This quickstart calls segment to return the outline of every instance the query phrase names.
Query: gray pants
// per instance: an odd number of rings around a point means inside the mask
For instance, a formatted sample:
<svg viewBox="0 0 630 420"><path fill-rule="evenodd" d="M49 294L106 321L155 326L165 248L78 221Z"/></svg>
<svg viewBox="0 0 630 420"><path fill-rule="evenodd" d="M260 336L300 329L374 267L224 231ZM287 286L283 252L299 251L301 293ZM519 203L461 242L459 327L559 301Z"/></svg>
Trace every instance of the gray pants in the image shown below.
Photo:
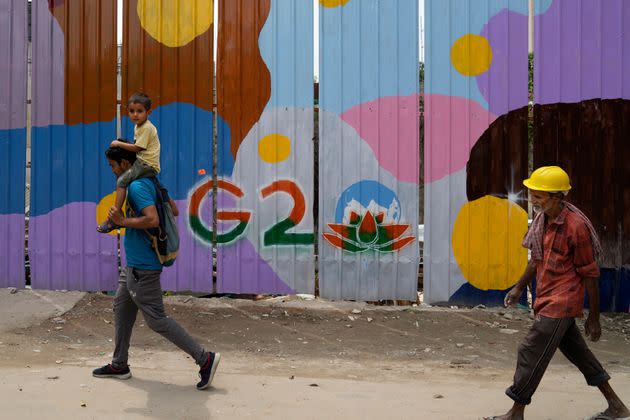
<svg viewBox="0 0 630 420"><path fill-rule="evenodd" d="M192 357L198 365L202 366L207 362L209 354L175 321L165 315L160 279L161 271L139 270L128 266L126 270L127 276L126 282L121 280L114 300L115 326L115 348L112 365L117 368L127 367L128 361L128 351L133 328L139 308L142 313L148 326L154 331L160 334Z"/></svg>
<svg viewBox="0 0 630 420"><path fill-rule="evenodd" d="M514 377L514 384L506 390L506 394L516 402L520 404L530 404L532 396L537 388L555 352L558 348L583 374L589 386L598 386L608 381L610 377L588 347L577 326L574 318L549 318L541 316L537 316L529 332L520 345L518 351L518 358L516 371Z"/></svg>
<svg viewBox="0 0 630 420"><path fill-rule="evenodd" d="M131 168L126 171L118 177L117 182L117 188L124 188L126 189L131 182L141 178L150 177L156 177L158 173L155 169L146 163L139 159L137 159L134 163Z"/></svg>

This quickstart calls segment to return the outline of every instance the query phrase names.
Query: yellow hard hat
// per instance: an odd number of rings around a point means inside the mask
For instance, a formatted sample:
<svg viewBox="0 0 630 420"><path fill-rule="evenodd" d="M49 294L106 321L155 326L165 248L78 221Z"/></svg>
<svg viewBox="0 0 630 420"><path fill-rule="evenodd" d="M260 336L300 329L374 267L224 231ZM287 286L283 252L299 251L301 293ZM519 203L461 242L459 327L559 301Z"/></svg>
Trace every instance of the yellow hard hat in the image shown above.
<svg viewBox="0 0 630 420"><path fill-rule="evenodd" d="M561 168L557 166L548 166L544 167L537 168L532 174L531 177L523 181L523 184L528 188L532 190L551 192L569 191L571 188L569 177L567 173Z"/></svg>

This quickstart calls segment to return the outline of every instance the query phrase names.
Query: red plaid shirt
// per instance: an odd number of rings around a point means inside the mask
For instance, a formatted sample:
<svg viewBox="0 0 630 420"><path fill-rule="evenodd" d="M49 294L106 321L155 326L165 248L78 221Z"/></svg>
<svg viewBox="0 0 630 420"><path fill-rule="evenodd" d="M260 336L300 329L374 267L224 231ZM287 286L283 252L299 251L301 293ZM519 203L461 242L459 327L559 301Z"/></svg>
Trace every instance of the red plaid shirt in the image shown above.
<svg viewBox="0 0 630 420"><path fill-rule="evenodd" d="M585 287L583 278L599 278L599 268L594 258L593 247L590 231L582 218L565 207L557 218L546 226L543 237L543 261L537 261L536 294L534 309L537 314L552 318L558 318L581 317L584 303Z"/></svg>

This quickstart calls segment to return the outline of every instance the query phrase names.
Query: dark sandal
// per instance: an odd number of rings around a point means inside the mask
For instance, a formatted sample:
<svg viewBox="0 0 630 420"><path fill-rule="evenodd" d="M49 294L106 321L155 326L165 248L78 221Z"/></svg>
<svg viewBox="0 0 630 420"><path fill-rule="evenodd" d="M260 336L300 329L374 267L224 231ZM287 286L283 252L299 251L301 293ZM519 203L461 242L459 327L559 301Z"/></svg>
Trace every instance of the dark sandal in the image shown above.
<svg viewBox="0 0 630 420"><path fill-rule="evenodd" d="M97 231L101 233L109 233L119 228L119 226L113 223L111 220L107 219L107 220L97 227Z"/></svg>

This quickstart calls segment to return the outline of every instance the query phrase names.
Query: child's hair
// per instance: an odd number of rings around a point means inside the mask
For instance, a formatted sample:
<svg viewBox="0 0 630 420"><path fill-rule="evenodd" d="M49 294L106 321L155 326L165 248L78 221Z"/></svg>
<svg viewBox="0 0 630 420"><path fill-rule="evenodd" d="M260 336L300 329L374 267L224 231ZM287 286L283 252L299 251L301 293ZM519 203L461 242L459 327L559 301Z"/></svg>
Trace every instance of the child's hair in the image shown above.
<svg viewBox="0 0 630 420"><path fill-rule="evenodd" d="M132 94L128 101L128 105L135 103L141 104L148 112L151 108L152 102L150 97L144 93L142 92L137 92L133 94Z"/></svg>

